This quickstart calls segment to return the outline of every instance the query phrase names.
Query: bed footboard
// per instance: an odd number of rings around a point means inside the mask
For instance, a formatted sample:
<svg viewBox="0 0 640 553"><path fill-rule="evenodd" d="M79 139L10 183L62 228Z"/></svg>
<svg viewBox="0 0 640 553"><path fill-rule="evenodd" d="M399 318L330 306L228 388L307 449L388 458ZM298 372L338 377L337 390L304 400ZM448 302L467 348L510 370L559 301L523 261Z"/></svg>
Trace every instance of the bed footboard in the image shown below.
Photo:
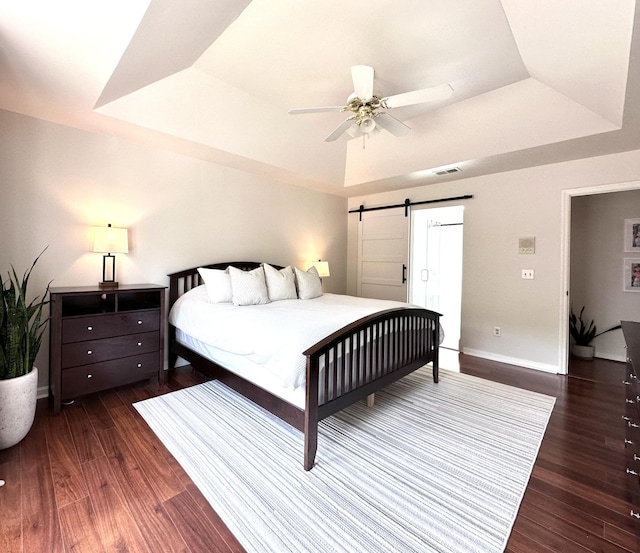
<svg viewBox="0 0 640 553"><path fill-rule="evenodd" d="M439 373L438 354L440 325L438 313L424 309L408 308L397 308L380 312L359 320L327 337L304 352L307 359L307 384L304 429L305 438L304 469L309 470L313 467L317 446L317 431L318 421L379 390L432 361L434 382L438 382Z"/></svg>

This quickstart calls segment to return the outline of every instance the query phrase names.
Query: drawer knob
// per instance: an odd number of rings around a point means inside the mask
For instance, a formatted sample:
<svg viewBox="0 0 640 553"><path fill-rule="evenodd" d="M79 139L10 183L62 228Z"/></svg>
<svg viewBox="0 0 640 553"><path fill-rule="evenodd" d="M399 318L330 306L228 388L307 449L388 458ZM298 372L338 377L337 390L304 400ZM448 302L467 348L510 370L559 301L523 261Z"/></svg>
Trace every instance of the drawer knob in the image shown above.
<svg viewBox="0 0 640 553"><path fill-rule="evenodd" d="M633 445L633 441L626 438L625 438L624 442L625 446L628 445Z"/></svg>
<svg viewBox="0 0 640 553"><path fill-rule="evenodd" d="M137 323L138 325L142 325L143 323L143 321L142 320L138 320Z"/></svg>
<svg viewBox="0 0 640 553"><path fill-rule="evenodd" d="M630 382L629 382L625 380L621 382L623 383L623 384L628 386L631 385Z"/></svg>
<svg viewBox="0 0 640 553"><path fill-rule="evenodd" d="M92 326L88 326L87 329L88 331L92 331L93 329L93 327Z"/></svg>
<svg viewBox="0 0 640 553"><path fill-rule="evenodd" d="M88 350L87 353L89 355L90 355L94 352L92 350Z"/></svg>
<svg viewBox="0 0 640 553"><path fill-rule="evenodd" d="M93 377L93 375L92 374L88 374L87 377L89 379Z"/></svg>
<svg viewBox="0 0 640 553"><path fill-rule="evenodd" d="M624 401L626 401L626 403L630 404L634 404L635 402L636 401L632 399L628 399L628 398Z"/></svg>
<svg viewBox="0 0 640 553"><path fill-rule="evenodd" d="M632 475L637 476L638 474L638 472L628 468L626 468L626 473Z"/></svg>
<svg viewBox="0 0 640 553"><path fill-rule="evenodd" d="M142 366L142 363L138 363L137 366L139 368L143 367Z"/></svg>
<svg viewBox="0 0 640 553"><path fill-rule="evenodd" d="M630 513L631 516L637 519L640 519L640 513L634 512L636 511L631 510Z"/></svg>
<svg viewBox="0 0 640 553"><path fill-rule="evenodd" d="M142 346L142 342L138 342L137 344L138 346Z"/></svg>

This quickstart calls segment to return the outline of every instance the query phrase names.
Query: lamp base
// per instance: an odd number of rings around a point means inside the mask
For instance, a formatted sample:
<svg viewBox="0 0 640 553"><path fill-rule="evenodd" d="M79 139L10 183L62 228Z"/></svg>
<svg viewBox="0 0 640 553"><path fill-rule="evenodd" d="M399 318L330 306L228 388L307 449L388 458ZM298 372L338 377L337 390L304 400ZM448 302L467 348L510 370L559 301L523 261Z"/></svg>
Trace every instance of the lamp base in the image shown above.
<svg viewBox="0 0 640 553"><path fill-rule="evenodd" d="M102 281L104 282L99 282L99 287L105 289L118 288L119 284L117 281Z"/></svg>

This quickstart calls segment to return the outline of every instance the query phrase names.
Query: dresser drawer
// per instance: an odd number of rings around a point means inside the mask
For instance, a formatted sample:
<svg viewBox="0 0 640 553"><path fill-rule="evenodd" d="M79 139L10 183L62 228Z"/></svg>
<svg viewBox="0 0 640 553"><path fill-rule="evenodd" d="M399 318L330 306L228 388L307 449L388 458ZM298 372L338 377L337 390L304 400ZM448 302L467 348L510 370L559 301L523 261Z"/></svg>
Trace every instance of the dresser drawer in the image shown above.
<svg viewBox="0 0 640 553"><path fill-rule="evenodd" d="M627 397L625 399L625 416L626 416L635 420L640 420L640 396L629 393L627 393Z"/></svg>
<svg viewBox="0 0 640 553"><path fill-rule="evenodd" d="M640 452L637 447L627 446L625 450L626 458L625 470L630 479L636 486L640 485Z"/></svg>
<svg viewBox="0 0 640 553"><path fill-rule="evenodd" d="M81 317L67 318L62 321L62 340L63 344L105 338L127 334L155 331L160 329L160 313L158 309L95 315Z"/></svg>
<svg viewBox="0 0 640 553"><path fill-rule="evenodd" d="M623 420L625 427L625 444L627 445L627 449L632 449L640 454L640 424L637 417L633 417L623 416Z"/></svg>
<svg viewBox="0 0 640 553"><path fill-rule="evenodd" d="M113 387L136 382L148 378L157 377L160 359L159 351L110 361L75 367L62 371L62 392L61 399L66 400Z"/></svg>
<svg viewBox="0 0 640 553"><path fill-rule="evenodd" d="M97 340L90 340L62 345L61 362L62 369L101 362L112 359L117 359L130 356L157 351L160 349L160 332L147 332Z"/></svg>

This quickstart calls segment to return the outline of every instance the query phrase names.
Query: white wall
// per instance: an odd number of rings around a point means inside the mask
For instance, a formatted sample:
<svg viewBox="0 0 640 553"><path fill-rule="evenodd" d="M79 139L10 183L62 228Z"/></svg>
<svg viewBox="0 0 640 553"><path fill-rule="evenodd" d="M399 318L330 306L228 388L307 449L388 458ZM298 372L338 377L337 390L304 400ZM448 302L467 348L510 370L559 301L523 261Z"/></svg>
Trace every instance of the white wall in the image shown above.
<svg viewBox="0 0 640 553"><path fill-rule="evenodd" d="M461 202L465 207L461 346L464 353L553 372L561 366L561 331L566 333L567 323L563 313L563 283L561 238L563 229L562 191L567 189L635 181L640 178L640 151L625 153L508 172L349 199L349 209L356 209L361 204L372 206L403 202L405 198L415 201L470 194L475 198ZM349 219L348 272L347 293L355 293L358 214L350 214ZM518 237L536 236L536 253L532 255L518 254ZM535 280L521 280L521 269L535 269ZM491 336L493 326L501 326L502 337Z"/></svg>
<svg viewBox="0 0 640 553"><path fill-rule="evenodd" d="M149 282L168 285L167 273L201 264L234 260L252 260L301 266L320 258L330 261L331 276L323 282L326 291L344 293L346 277L346 199L337 196L319 193L138 144L73 129L0 110L0 179L2 190L0 209L0 272L5 278L12 263L20 274L28 268L38 253L48 246L34 273L30 287L33 294L44 288L50 279L53 286L93 286L101 279L102 255L88 252L91 226L111 224L130 228L130 253L117 256L117 279L123 283ZM36 362L40 372L40 387L48 383L48 343L46 339Z"/></svg>
<svg viewBox="0 0 640 553"><path fill-rule="evenodd" d="M618 324L622 320L640 320L640 292L623 292L623 259L628 258L640 259L640 254L624 252L624 219L640 218L640 190L629 191L573 197L571 207L571 302L577 315L585 305L584 320L594 320L599 333ZM620 361L625 361L625 343L621 330L602 335L594 340L595 356Z"/></svg>

